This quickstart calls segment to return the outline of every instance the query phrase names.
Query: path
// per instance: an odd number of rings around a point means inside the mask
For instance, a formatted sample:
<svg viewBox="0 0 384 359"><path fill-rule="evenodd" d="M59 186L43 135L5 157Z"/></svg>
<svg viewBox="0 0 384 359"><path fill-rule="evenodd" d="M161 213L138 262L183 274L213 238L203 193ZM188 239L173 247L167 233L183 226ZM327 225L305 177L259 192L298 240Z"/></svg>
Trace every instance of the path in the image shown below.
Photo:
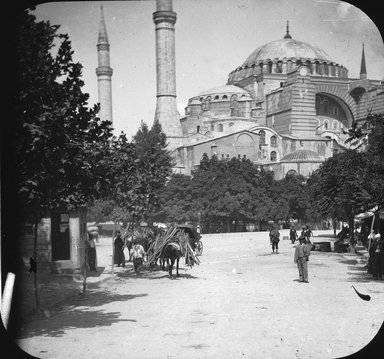
<svg viewBox="0 0 384 359"><path fill-rule="evenodd" d="M203 235L204 250L200 266L182 269L180 278L171 281L163 271L144 271L138 276L134 275L131 267L115 269L115 278L102 283L99 288L89 290L86 295L74 297L53 311L50 317L36 316L26 323L20 336L19 345L26 351L41 358L109 358L245 358L337 358L356 352L367 344L379 330L384 318L384 300L383 281L372 281L364 270L364 258L355 255L332 253L312 252L309 264L309 284L299 283L297 269L293 262L293 246L286 240L280 242L280 254L272 254L265 233ZM372 301L363 301L353 292L352 283L360 292L371 295Z"/></svg>

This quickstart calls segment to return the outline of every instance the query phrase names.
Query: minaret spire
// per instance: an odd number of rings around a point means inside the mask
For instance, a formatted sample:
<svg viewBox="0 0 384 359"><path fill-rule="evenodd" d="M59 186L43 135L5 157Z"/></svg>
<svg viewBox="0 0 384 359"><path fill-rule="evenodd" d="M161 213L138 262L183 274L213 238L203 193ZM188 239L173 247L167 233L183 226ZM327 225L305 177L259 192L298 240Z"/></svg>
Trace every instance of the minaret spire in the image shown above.
<svg viewBox="0 0 384 359"><path fill-rule="evenodd" d="M160 123L163 131L167 137L170 149L177 147L178 143L182 136L179 113L177 109L176 96L176 82L175 59L175 31L174 27L177 15L173 10L172 0L156 0L156 12L153 13L153 20L155 24L156 44L156 68L157 90L157 100L155 116L155 122L157 119Z"/></svg>
<svg viewBox="0 0 384 359"><path fill-rule="evenodd" d="M98 80L98 94L99 98L100 108L99 116L101 120L113 121L112 112L112 96L111 79L113 71L110 65L110 47L108 39L104 17L103 6L101 3L100 10L100 22L99 29L97 46L98 62L98 67L96 68L96 72Z"/></svg>
<svg viewBox="0 0 384 359"><path fill-rule="evenodd" d="M287 19L286 31L286 35L285 33L284 39L290 39L292 38L289 32L289 22Z"/></svg>
<svg viewBox="0 0 384 359"><path fill-rule="evenodd" d="M364 42L362 45L362 55L361 62L360 75L360 79L365 79L367 78L367 74L365 58L364 47Z"/></svg>

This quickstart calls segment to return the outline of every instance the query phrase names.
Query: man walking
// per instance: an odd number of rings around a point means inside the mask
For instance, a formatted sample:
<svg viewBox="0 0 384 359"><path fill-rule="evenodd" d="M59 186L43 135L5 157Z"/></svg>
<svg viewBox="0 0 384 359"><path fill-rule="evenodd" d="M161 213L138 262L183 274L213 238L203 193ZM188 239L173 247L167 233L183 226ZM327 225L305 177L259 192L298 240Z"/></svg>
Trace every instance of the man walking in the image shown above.
<svg viewBox="0 0 384 359"><path fill-rule="evenodd" d="M132 255L134 268L135 273L138 274L140 266L143 264L145 252L143 247L141 244L137 243L133 245L133 251Z"/></svg>
<svg viewBox="0 0 384 359"><path fill-rule="evenodd" d="M309 259L310 252L308 247L305 243L305 238L301 237L299 239L299 243L295 248L294 259L294 263L297 264L298 269L299 273L299 281L302 282L308 283L308 271L307 262Z"/></svg>

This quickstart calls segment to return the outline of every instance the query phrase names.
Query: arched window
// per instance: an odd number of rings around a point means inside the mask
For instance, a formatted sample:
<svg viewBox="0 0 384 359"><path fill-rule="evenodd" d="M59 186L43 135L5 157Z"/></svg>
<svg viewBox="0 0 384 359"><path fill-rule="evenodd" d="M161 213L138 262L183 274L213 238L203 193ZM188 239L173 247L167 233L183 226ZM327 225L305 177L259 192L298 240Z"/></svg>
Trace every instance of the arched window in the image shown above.
<svg viewBox="0 0 384 359"><path fill-rule="evenodd" d="M338 122L337 121L333 121L332 124L332 126L333 130L337 130L338 126Z"/></svg>
<svg viewBox="0 0 384 359"><path fill-rule="evenodd" d="M338 114L338 108L339 107L335 106L333 108L333 113L336 117Z"/></svg>
<svg viewBox="0 0 384 359"><path fill-rule="evenodd" d="M328 114L328 101L324 101L323 108L324 114Z"/></svg>
<svg viewBox="0 0 384 359"><path fill-rule="evenodd" d="M312 69L311 62L308 60L305 62L307 67L308 67L309 71L309 73L312 73Z"/></svg>
<svg viewBox="0 0 384 359"><path fill-rule="evenodd" d="M214 100L219 100L219 95L216 95L214 98Z"/></svg>
<svg viewBox="0 0 384 359"><path fill-rule="evenodd" d="M325 120L323 124L324 129L327 130L328 130L329 125L328 120Z"/></svg>
<svg viewBox="0 0 384 359"><path fill-rule="evenodd" d="M282 61L278 61L277 64L276 69L276 73L282 73L283 71L283 63Z"/></svg>
<svg viewBox="0 0 384 359"><path fill-rule="evenodd" d="M200 126L198 124L197 129L197 133L201 132L200 131Z"/></svg>
<svg viewBox="0 0 384 359"><path fill-rule="evenodd" d="M206 98L204 102L204 108L205 110L209 110L210 108L211 96L210 96L206 97Z"/></svg>
<svg viewBox="0 0 384 359"><path fill-rule="evenodd" d="M300 67L302 65L302 61L301 60L297 60L296 63L296 67Z"/></svg>
<svg viewBox="0 0 384 359"><path fill-rule="evenodd" d="M229 98L228 97L227 95L223 95L222 99L224 100Z"/></svg>
<svg viewBox="0 0 384 359"><path fill-rule="evenodd" d="M276 151L272 151L270 154L270 160L272 161L276 161L277 157Z"/></svg>
<svg viewBox="0 0 384 359"><path fill-rule="evenodd" d="M320 74L320 65L318 61L316 61L315 64L315 68L316 74Z"/></svg>
<svg viewBox="0 0 384 359"><path fill-rule="evenodd" d="M214 131L214 125L212 123L210 129L211 127L211 131Z"/></svg>
<svg viewBox="0 0 384 359"><path fill-rule="evenodd" d="M272 147L276 147L277 145L277 140L276 136L271 136L270 141L271 148Z"/></svg>
<svg viewBox="0 0 384 359"><path fill-rule="evenodd" d="M329 67L327 63L324 63L324 73L325 75L329 75Z"/></svg>
<svg viewBox="0 0 384 359"><path fill-rule="evenodd" d="M264 130L260 130L259 132L260 138L260 145L265 145L265 132Z"/></svg>
<svg viewBox="0 0 384 359"><path fill-rule="evenodd" d="M333 76L337 75L336 74L335 66L332 64L331 66L330 64L331 72L332 77Z"/></svg>
<svg viewBox="0 0 384 359"><path fill-rule="evenodd" d="M268 62L268 73L272 73L272 68L273 64L270 60L270 62Z"/></svg>
<svg viewBox="0 0 384 359"><path fill-rule="evenodd" d="M218 132L223 132L223 125L221 124L220 123L217 127Z"/></svg>

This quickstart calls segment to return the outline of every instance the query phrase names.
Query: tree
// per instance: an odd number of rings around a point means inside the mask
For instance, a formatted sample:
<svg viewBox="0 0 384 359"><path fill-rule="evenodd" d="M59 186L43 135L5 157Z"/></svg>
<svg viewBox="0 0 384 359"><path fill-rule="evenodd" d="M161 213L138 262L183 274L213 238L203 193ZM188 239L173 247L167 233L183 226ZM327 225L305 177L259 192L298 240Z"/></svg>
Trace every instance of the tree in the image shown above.
<svg viewBox="0 0 384 359"><path fill-rule="evenodd" d="M159 203L159 190L163 188L172 173L173 159L167 148L166 136L162 130L161 125L158 120L155 120L150 130L148 130L148 126L143 122L140 128L134 137L133 142L135 146L137 155L137 163L139 174L134 190L135 196L136 210L133 214L135 218L147 220L150 214L158 209Z"/></svg>
<svg viewBox="0 0 384 359"><path fill-rule="evenodd" d="M53 26L48 22L36 22L36 18L27 11L20 13L18 38L15 47L15 58L17 69L13 96L14 120L14 147L12 168L15 174L16 200L19 210L19 221L30 221L35 224L34 258L37 259L37 226L41 218L50 210L61 207L72 209L86 204L105 183L105 177L101 175L103 171L97 159L104 150L104 145L112 136L111 122L101 122L96 116L99 109L96 105L90 110L87 106L88 94L82 93L81 64L73 62L71 46L68 35L58 33L59 26ZM35 288L36 306L39 310L39 303L37 289L37 277L35 272Z"/></svg>
<svg viewBox="0 0 384 359"><path fill-rule="evenodd" d="M349 132L349 136L348 143L356 140L360 141L360 146L355 150L361 152L364 159L365 170L363 174L365 200L364 207L371 207L378 206L378 208L384 208L384 114L382 113L377 114L369 113L365 121L359 126L355 122Z"/></svg>
<svg viewBox="0 0 384 359"><path fill-rule="evenodd" d="M192 178L189 176L181 174L173 174L165 186L163 190L159 192L159 209L153 215L153 220L164 222L170 222L181 223L194 220L196 213L193 208L193 199L191 185Z"/></svg>
<svg viewBox="0 0 384 359"><path fill-rule="evenodd" d="M340 217L348 222L352 247L354 244L354 216L362 210L366 204L365 197L365 192L364 175L366 170L365 165L365 155L351 149L327 159L317 171L316 176L318 176L318 192L319 196L314 198L321 213L326 214L330 214L337 212Z"/></svg>

